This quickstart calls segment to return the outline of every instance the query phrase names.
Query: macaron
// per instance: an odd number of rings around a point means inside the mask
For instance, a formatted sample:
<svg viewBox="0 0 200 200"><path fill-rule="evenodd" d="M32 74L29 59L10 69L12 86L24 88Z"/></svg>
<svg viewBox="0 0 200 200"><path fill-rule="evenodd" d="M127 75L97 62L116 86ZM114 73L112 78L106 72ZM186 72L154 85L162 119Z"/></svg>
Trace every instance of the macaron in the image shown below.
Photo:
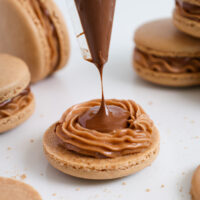
<svg viewBox="0 0 200 200"><path fill-rule="evenodd" d="M51 0L0 0L0 45L0 53L4 53L8 54L13 55L20 58L26 62L29 67L31 74L31 82L34 83L50 75L56 71L64 67L68 61L70 48L69 43L69 39L67 30L65 22L61 13L55 3Z"/></svg>
<svg viewBox="0 0 200 200"><path fill-rule="evenodd" d="M196 0L175 0L176 5L173 14L173 21L176 27L180 30L192 36L200 38L200 1Z"/></svg>
<svg viewBox="0 0 200 200"><path fill-rule="evenodd" d="M198 167L195 171L192 178L191 187L191 191L190 191L192 198L192 200L199 200L200 198L200 166L198 166Z"/></svg>
<svg viewBox="0 0 200 200"><path fill-rule="evenodd" d="M32 114L35 108L35 104L34 97L30 90L29 83L30 85L30 73L26 64L19 58L4 54L1 54L0 57L0 133L7 131L17 126L29 118Z"/></svg>
<svg viewBox="0 0 200 200"><path fill-rule="evenodd" d="M77 118L84 112L92 106L100 105L101 100L93 100L73 106L66 111L59 122L52 125L45 133L43 139L43 146L45 155L50 164L55 168L64 173L73 176L85 179L103 180L120 178L137 172L152 164L152 163L156 158L159 152L160 142L160 137L158 131L148 116L139 105L130 100L106 100L107 105L117 104L130 111L130 123L129 128L121 130L116 130L110 133L101 133L101 132L84 128L77 122Z"/></svg>
<svg viewBox="0 0 200 200"><path fill-rule="evenodd" d="M187 35L177 30L173 24L171 19L162 19L150 22L143 25L138 28L135 33L135 46L133 62L134 68L138 75L145 80L157 84L165 86L180 87L198 85L200 84L200 40Z"/></svg>
<svg viewBox="0 0 200 200"><path fill-rule="evenodd" d="M23 182L8 178L2 177L0 177L0 199L3 200L42 200L39 194L34 188L27 184L23 183Z"/></svg>

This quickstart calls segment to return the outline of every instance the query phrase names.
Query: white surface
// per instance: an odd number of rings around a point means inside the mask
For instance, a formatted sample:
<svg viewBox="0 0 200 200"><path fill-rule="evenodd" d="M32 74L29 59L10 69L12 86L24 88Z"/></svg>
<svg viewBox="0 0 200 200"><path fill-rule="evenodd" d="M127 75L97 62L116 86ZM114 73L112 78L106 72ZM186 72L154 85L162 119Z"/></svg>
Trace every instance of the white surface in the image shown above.
<svg viewBox="0 0 200 200"><path fill-rule="evenodd" d="M161 149L159 157L151 166L136 174L125 178L112 181L88 181L74 178L63 174L50 166L43 155L42 146L42 137L44 132L49 126L60 118L62 113L69 107L77 103L100 97L100 84L97 71L94 66L82 60L80 51L75 39L72 28L67 15L64 2L60 0L57 0L58 5L60 6L65 15L70 32L72 49L70 61L67 68L58 73L52 77L33 86L32 88L37 101L37 105L35 113L26 123L11 131L0 136L0 176L6 176L10 177L15 176L18 180L22 174L26 174L27 178L24 181L35 187L40 193L44 200L113 200L117 199L130 200L160 199L165 200L187 200L190 198L189 193L190 181L193 169L200 163L199 151L200 153L200 138L199 125L200 117L199 113L200 99L200 93L199 88L177 89L164 88L153 85L143 81L137 77L131 67L133 43L132 41L134 29L140 24L149 20L161 17L170 16L173 6L173 0L161 0L142 0L138 1L132 0L121 0L117 1L117 6L110 53L109 62L105 67L104 78L105 94L106 98L117 98L132 99L141 104L154 121L160 130L161 138ZM29 141L33 139L33 144ZM160 188L163 183L164 188ZM145 191L150 188L150 192ZM55 192L56 196L52 196Z"/></svg>

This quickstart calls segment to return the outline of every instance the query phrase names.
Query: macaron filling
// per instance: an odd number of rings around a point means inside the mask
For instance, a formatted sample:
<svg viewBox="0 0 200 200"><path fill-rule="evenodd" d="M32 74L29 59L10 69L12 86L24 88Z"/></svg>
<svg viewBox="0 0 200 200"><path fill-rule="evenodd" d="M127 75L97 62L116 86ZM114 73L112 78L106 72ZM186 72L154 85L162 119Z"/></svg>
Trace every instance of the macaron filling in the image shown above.
<svg viewBox="0 0 200 200"><path fill-rule="evenodd" d="M195 73L200 72L200 58L194 57L163 57L150 54L145 52L141 50L136 47L134 53L134 62L135 62L144 68L157 72L170 73L182 74L183 73Z"/></svg>
<svg viewBox="0 0 200 200"><path fill-rule="evenodd" d="M86 128L80 125L78 121L79 116L80 116L94 106L98 106L101 104L101 100L94 100L77 105L73 106L65 112L61 119L57 124L55 129L55 133L58 139L59 145L65 149L71 151L80 155L92 157L97 158L113 158L126 155L135 154L143 152L149 148L152 143L152 135L154 131L154 124L148 116L139 105L134 102L130 100L118 100L112 99L110 100L106 100L107 105L111 105L118 106L130 113L130 117L127 122L127 127L122 129L116 130L109 132L102 132Z"/></svg>
<svg viewBox="0 0 200 200"><path fill-rule="evenodd" d="M10 116L15 114L25 107L32 101L33 97L32 93L31 92L29 87L28 87L21 92L21 93L16 96L12 98L7 100L0 103L0 119L2 119Z"/></svg>
<svg viewBox="0 0 200 200"><path fill-rule="evenodd" d="M56 27L52 19L48 10L45 6L44 3L41 2L41 0L29 0L35 13L39 20L41 24L45 31L47 39L51 52L50 58L51 60L50 73L54 72L58 68L60 61L61 57L60 48L60 44L58 35Z"/></svg>
<svg viewBox="0 0 200 200"><path fill-rule="evenodd" d="M177 11L178 11L180 15L186 18L197 21L200 21L200 5L193 4L186 2L185 2L182 0L176 0L176 5Z"/></svg>

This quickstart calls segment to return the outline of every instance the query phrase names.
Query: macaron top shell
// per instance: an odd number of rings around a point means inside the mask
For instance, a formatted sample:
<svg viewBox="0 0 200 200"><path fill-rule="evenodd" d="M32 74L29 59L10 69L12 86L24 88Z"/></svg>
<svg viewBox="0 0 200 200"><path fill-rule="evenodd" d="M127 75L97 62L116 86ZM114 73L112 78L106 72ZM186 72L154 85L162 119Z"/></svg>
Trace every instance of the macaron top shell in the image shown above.
<svg viewBox="0 0 200 200"><path fill-rule="evenodd" d="M12 98L16 96L20 93L29 85L30 81L30 73L27 66L23 61L18 58L9 55L3 54L1 55L0 56L0 103L4 101Z"/></svg>
<svg viewBox="0 0 200 200"><path fill-rule="evenodd" d="M141 50L147 53L159 56L170 57L195 57L200 56L200 40L192 37L180 32L181 31L177 30L173 24L171 19L160 19L162 20L158 20L151 22L147 23L138 28L135 34L135 39L136 47L137 47Z"/></svg>

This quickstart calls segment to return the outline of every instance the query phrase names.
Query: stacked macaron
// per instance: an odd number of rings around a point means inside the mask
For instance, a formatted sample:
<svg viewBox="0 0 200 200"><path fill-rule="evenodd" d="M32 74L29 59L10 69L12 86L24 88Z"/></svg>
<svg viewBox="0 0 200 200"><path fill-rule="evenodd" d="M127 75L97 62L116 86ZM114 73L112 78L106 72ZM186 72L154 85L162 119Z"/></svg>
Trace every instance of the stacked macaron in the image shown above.
<svg viewBox="0 0 200 200"><path fill-rule="evenodd" d="M200 85L200 38L200 25L199 21L200 17L200 3L195 0L176 0L176 7L173 16L173 20L169 19L162 19L147 23L139 27L136 31L134 39L136 46L134 52L134 59L133 57L134 68L138 75L144 79L153 83L166 86L182 87L189 86Z"/></svg>
<svg viewBox="0 0 200 200"><path fill-rule="evenodd" d="M0 133L7 131L17 126L30 117L34 110L35 105L34 101L34 97L30 90L30 84L39 81L52 74L66 65L69 57L69 39L64 20L60 11L52 0L0 0L0 71Z"/></svg>

